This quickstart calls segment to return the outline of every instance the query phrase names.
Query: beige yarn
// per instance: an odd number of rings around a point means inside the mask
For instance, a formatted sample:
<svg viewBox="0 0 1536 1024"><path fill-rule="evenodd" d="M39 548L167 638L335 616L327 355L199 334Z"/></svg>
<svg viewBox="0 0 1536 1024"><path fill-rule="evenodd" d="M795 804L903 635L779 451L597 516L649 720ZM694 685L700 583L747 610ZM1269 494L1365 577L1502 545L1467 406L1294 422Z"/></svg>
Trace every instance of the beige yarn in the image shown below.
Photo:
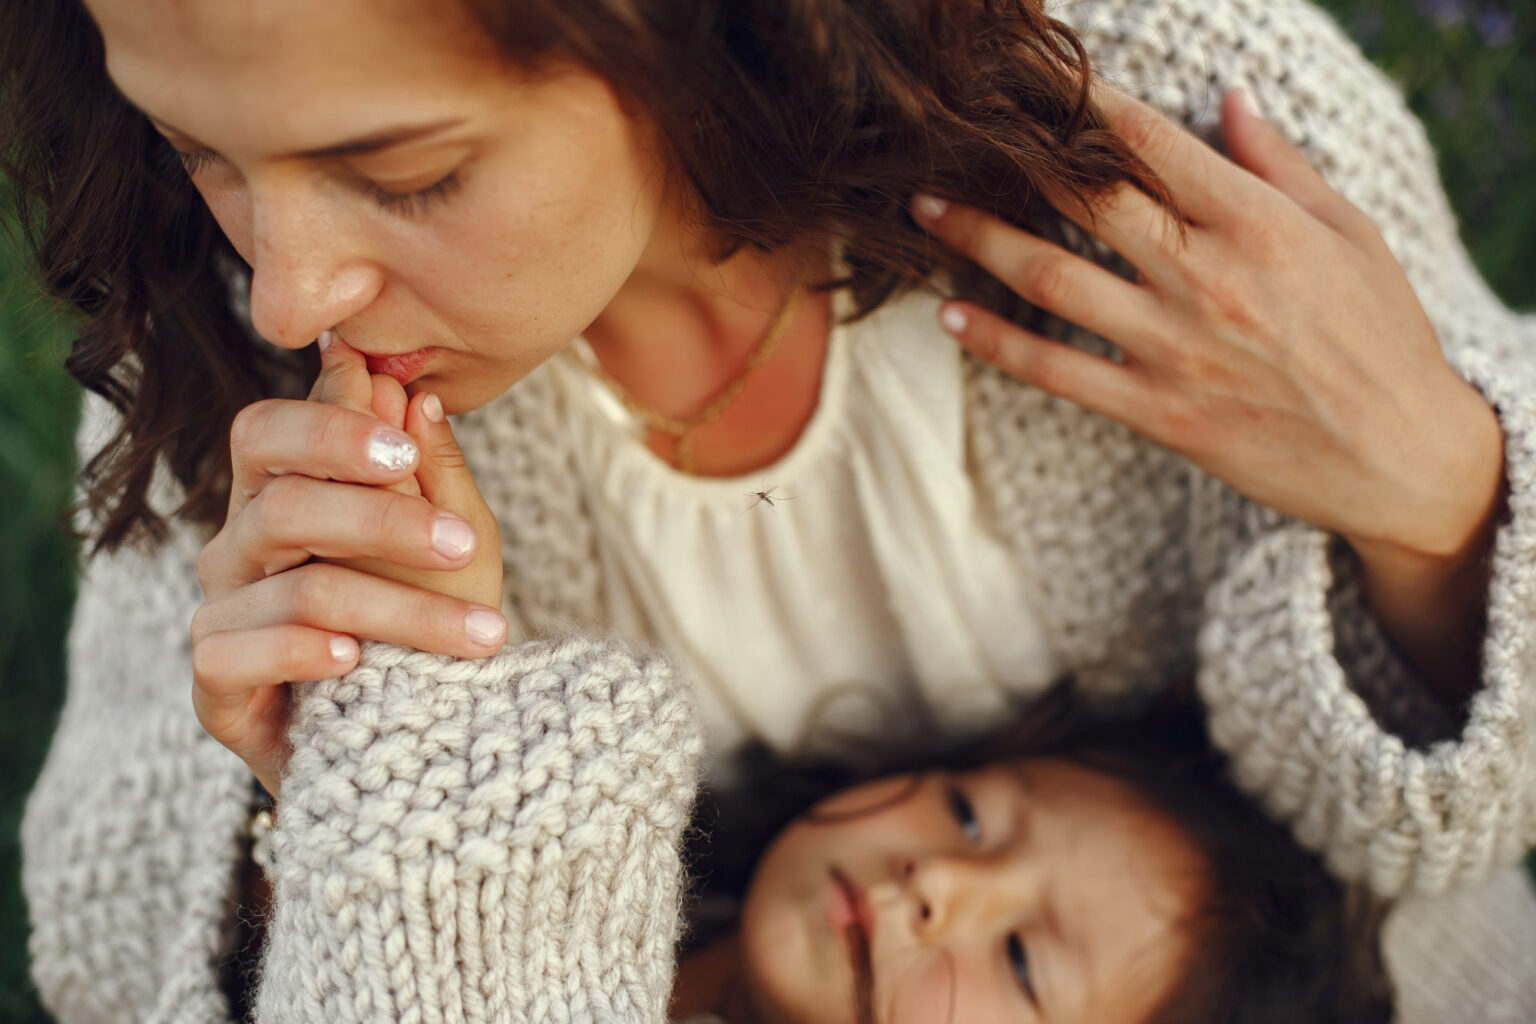
<svg viewBox="0 0 1536 1024"><path fill-rule="evenodd" d="M689 705L664 662L629 657L610 644L574 638L557 644L528 643L481 662L458 661L388 645L366 644L361 666L344 679L305 685L291 733L295 748L273 837L276 910L270 924L257 1019L264 1024L359 1021L649 1021L663 1019L671 987L682 877L678 846L689 813L701 747Z"/></svg>
<svg viewBox="0 0 1536 1024"><path fill-rule="evenodd" d="M1536 961L1495 962L1519 943L1440 941L1461 934L1521 936L1533 910L1524 882L1489 885L1436 903L1431 894L1491 877L1536 838L1536 321L1511 315L1485 288L1462 249L1420 126L1326 16L1297 0L1077 0L1059 7L1109 74L1198 129L1210 130L1223 90L1242 84L1339 189L1379 224L1436 327L1449 361L1496 405L1505 435L1510 514L1496 541L1483 684L1460 722L1442 713L1394 657L1360 599L1351 564L1322 533L1269 512L1110 422L973 364L967 384L968 436L980 496L1039 593L1050 636L1089 692L1109 700L1194 669L1216 742L1231 754L1238 781L1340 873L1389 894L1417 893L1392 942L1443 953L1440 974L1402 973L1404 1024L1489 1021L1536 1001ZM468 458L501 524L510 610L536 635L573 635L568 644L509 648L489 677L477 668L372 645L360 672L306 689L300 701L294 773L276 831L278 902L259 1007L262 1020L661 1019L671 970L673 843L687 781L681 762L626 753L670 746L624 709L664 705L661 668L606 637L592 531L548 376L540 371L457 426ZM33 973L46 1002L63 1023L125 1020L205 1024L229 1018L215 980L250 787L245 766L200 731L190 709L187 625L200 600L194 568L201 539L184 529L156 552L98 559L83 581L70 647L72 681L58 734L24 820L24 883L33 919ZM558 782L544 757L584 779L627 777L636 790ZM606 839L583 832L576 801L608 824ZM1063 328L1063 340L1103 351L1103 341ZM608 709L588 686L611 685ZM567 739L543 739L543 721Z"/></svg>

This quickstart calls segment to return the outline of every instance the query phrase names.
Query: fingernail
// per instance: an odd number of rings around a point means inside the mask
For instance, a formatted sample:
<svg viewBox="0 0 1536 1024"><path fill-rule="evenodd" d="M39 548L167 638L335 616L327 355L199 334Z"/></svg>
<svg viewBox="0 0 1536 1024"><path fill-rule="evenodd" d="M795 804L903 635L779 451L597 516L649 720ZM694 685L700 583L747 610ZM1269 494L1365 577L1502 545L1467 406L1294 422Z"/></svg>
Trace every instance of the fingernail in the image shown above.
<svg viewBox="0 0 1536 1024"><path fill-rule="evenodd" d="M1238 103L1250 115L1259 119L1264 119L1265 115L1252 92L1246 88L1240 88L1236 90Z"/></svg>
<svg viewBox="0 0 1536 1024"><path fill-rule="evenodd" d="M415 464L419 452L415 443L408 435L391 428L384 428L375 431L368 441L367 458L379 469L386 472L396 472L410 468Z"/></svg>
<svg viewBox="0 0 1536 1024"><path fill-rule="evenodd" d="M441 402L435 394L428 393L422 403L421 410L426 419L435 423L441 423L444 419L444 412Z"/></svg>
<svg viewBox="0 0 1536 1024"><path fill-rule="evenodd" d="M506 624L502 616L495 612L485 609L474 609L467 613L465 621L465 631L472 641L483 646L498 646L504 641L506 634Z"/></svg>
<svg viewBox="0 0 1536 1024"><path fill-rule="evenodd" d="M320 333L316 340L320 350L324 351L328 349L334 340L334 332L331 330L325 330Z"/></svg>
<svg viewBox="0 0 1536 1024"><path fill-rule="evenodd" d="M431 537L432 546L440 554L447 558L456 559L468 553L473 549L476 537L473 530L467 522L454 516L443 515L439 517L432 526Z"/></svg>
<svg viewBox="0 0 1536 1024"><path fill-rule="evenodd" d="M337 662L345 663L353 661L359 654L359 647L357 641L349 636L333 636L328 643L333 657Z"/></svg>
<svg viewBox="0 0 1536 1024"><path fill-rule="evenodd" d="M939 314L939 320L942 326L948 331L955 334L962 333L967 327L969 319L965 312L960 308L955 306L945 306Z"/></svg>
<svg viewBox="0 0 1536 1024"><path fill-rule="evenodd" d="M920 220L935 220L943 216L948 207L948 203L936 197L927 194L919 193L913 197L912 208L914 213Z"/></svg>

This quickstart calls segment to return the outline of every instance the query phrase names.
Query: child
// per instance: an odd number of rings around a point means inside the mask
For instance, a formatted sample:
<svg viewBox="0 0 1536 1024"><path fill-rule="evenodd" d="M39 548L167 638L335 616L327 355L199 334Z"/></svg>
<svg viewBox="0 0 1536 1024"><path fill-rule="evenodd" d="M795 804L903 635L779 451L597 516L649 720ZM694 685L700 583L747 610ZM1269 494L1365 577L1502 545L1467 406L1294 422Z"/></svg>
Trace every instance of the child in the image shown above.
<svg viewBox="0 0 1536 1024"><path fill-rule="evenodd" d="M435 656L370 645L362 670L300 691L294 753L273 845L276 888L256 1020L660 1020L670 997L674 1018L723 1013L731 1021L859 1022L1030 1020L1163 1021L1387 1021L1389 1008L1375 951L1375 914L1224 784L1194 722L1088 727L1060 688L1020 728L972 751L965 770L918 771L844 789L792 821L773 838L746 888L738 929L685 958L673 989L671 961L680 892L679 848L699 746L689 704L656 660L618 659L574 642L544 648L537 659L492 658L480 680L517 670L524 681L514 692L473 680L441 685Z"/></svg>
<svg viewBox="0 0 1536 1024"><path fill-rule="evenodd" d="M905 772L840 790L778 829L746 884L738 928L683 957L674 1013L692 1000L723 1002L739 1018L809 1022L1049 1020L1144 1021L1387 1021L1392 1005L1377 943L1382 905L1360 889L1340 884L1224 781L1222 759L1210 751L1198 716L1188 706L1119 723L1090 717L1070 685L1062 683L1007 730L942 761L949 767ZM743 838L773 827L774 811L727 799L719 821L693 847L709 890L730 889ZM819 780L848 777L828 765L779 777L770 805L798 799Z"/></svg>

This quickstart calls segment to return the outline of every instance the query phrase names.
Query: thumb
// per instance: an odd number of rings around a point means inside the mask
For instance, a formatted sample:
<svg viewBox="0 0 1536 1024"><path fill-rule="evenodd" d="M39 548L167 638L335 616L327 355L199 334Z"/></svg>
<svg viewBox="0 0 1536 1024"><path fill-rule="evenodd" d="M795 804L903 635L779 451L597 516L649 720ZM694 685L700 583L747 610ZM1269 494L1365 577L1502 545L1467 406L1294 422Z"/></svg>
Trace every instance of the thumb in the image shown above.
<svg viewBox="0 0 1536 1024"><path fill-rule="evenodd" d="M420 445L421 458L416 477L423 497L436 507L463 516L475 527L482 546L493 539L480 531L487 523L492 531L497 531L496 523L474 480L437 396L427 391L414 397L407 408L405 429Z"/></svg>
<svg viewBox="0 0 1536 1024"><path fill-rule="evenodd" d="M476 551L470 564L445 576L452 576L452 584L443 591L497 608L502 604L503 567L498 524L474 480L437 396L427 391L414 397L407 408L405 428L420 446L421 457L416 476L423 497L438 509L456 514L469 523L476 536Z"/></svg>
<svg viewBox="0 0 1536 1024"><path fill-rule="evenodd" d="M364 355L348 345L335 331L326 330L317 339L320 357L320 372L309 394L311 400L332 404L363 412L372 412L373 387Z"/></svg>
<svg viewBox="0 0 1536 1024"><path fill-rule="evenodd" d="M1228 153L1234 161L1280 191L1325 225L1356 242L1362 241L1356 235L1362 214L1332 188L1306 157L1261 111L1252 93L1246 87L1228 91L1223 101L1222 126Z"/></svg>

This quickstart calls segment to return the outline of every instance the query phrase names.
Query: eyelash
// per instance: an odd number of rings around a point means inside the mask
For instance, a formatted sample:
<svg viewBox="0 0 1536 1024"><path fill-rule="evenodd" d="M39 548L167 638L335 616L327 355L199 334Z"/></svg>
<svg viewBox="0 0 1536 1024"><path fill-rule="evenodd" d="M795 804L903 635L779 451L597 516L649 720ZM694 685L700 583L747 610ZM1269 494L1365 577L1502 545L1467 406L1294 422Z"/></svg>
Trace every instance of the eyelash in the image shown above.
<svg viewBox="0 0 1536 1024"><path fill-rule="evenodd" d="M958 786L950 785L947 792L949 807L966 838L973 843L981 839L980 824L970 800Z"/></svg>
<svg viewBox="0 0 1536 1024"><path fill-rule="evenodd" d="M438 181L422 189L406 193L390 192L367 180L363 185L363 190L385 212L408 219L414 219L424 214L434 206L451 198L463 184L458 170L454 170ZM183 151L168 146L183 170L193 177L219 158L210 150Z"/></svg>
<svg viewBox="0 0 1536 1024"><path fill-rule="evenodd" d="M1032 1003L1039 1005L1032 979L1027 949L1021 938L1016 934L1010 934L1006 941L1008 960L1016 978Z"/></svg>

